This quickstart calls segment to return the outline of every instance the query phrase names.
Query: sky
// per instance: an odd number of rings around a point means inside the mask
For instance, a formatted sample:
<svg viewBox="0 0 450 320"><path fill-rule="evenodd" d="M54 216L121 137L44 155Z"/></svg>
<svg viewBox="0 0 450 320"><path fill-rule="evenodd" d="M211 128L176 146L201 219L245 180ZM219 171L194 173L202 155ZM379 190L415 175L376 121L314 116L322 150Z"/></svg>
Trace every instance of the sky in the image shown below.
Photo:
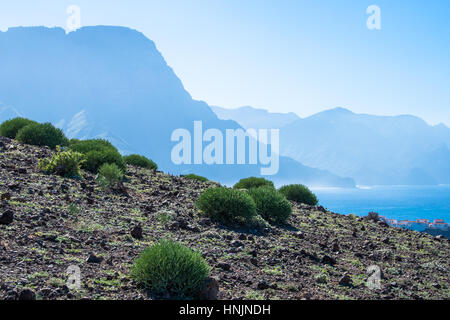
<svg viewBox="0 0 450 320"><path fill-rule="evenodd" d="M68 19L67 6L76 5L81 8L81 26L116 25L129 27L138 30L154 41L168 63L172 67L194 99L205 101L209 104L229 108L248 105L276 112L294 112L303 117L334 107L345 107L355 112L382 115L412 114L422 118L431 124L444 123L450 127L450 0L339 0L94 0L3 0L0 4L0 31L13 26L60 26L66 28ZM381 30L368 30L366 22L370 16L366 11L371 4L380 7Z"/></svg>

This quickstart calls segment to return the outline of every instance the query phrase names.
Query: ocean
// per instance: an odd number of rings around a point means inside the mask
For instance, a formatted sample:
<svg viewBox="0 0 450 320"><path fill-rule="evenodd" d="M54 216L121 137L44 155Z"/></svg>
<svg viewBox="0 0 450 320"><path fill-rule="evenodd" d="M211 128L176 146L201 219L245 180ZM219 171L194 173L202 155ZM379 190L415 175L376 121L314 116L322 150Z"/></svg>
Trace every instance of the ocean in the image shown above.
<svg viewBox="0 0 450 320"><path fill-rule="evenodd" d="M327 188L328 189L316 188L311 188L319 200L319 204L331 211L342 214L348 214L352 213L359 216L364 216L371 211L378 212L380 215L390 219L405 220L428 219L433 222L436 219L442 219L449 224L450 220L450 185L441 185L437 186L386 186L360 187L353 189Z"/></svg>

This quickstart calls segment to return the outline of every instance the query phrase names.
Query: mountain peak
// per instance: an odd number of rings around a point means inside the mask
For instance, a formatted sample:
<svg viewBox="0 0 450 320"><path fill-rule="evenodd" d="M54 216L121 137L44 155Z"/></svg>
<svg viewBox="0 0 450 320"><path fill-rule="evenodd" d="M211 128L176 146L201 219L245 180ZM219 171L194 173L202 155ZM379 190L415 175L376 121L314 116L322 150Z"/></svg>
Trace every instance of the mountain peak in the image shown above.
<svg viewBox="0 0 450 320"><path fill-rule="evenodd" d="M286 113L272 113L265 109L250 107L252 106L245 106L235 109L228 109L212 106L212 109L220 119L226 120L231 119L237 122L246 129L250 128L254 129L265 128L280 128L300 119L294 112Z"/></svg>
<svg viewBox="0 0 450 320"><path fill-rule="evenodd" d="M336 114L354 114L353 112L345 108L341 107L338 107L324 111L323 112L323 113Z"/></svg>
<svg viewBox="0 0 450 320"><path fill-rule="evenodd" d="M337 107L332 109L331 109L320 112L310 116L309 118L312 119L316 119L333 118L337 117L354 115L356 114L349 110L342 107Z"/></svg>
<svg viewBox="0 0 450 320"><path fill-rule="evenodd" d="M69 35L78 34L84 34L82 35L91 34L102 34L104 35L109 34L120 35L130 37L138 37L143 38L152 41L146 37L143 33L131 28L120 26L98 25L96 26L86 26L78 29L69 33Z"/></svg>
<svg viewBox="0 0 450 320"><path fill-rule="evenodd" d="M5 32L0 31L0 35L7 35L22 38L23 36L26 40L30 41L34 38L38 37L42 39L56 39L60 38L69 39L82 39L85 41L99 41L101 45L110 42L115 42L119 45L123 45L124 41L128 44L135 44L139 42L147 44L151 44L155 47L154 43L142 33L136 30L127 27L117 26L100 25L98 26L86 26L68 33L61 27L52 27L38 26L24 27L26 26L11 27Z"/></svg>
<svg viewBox="0 0 450 320"><path fill-rule="evenodd" d="M433 127L440 129L449 129L449 127L447 127L444 123L440 123L436 125Z"/></svg>

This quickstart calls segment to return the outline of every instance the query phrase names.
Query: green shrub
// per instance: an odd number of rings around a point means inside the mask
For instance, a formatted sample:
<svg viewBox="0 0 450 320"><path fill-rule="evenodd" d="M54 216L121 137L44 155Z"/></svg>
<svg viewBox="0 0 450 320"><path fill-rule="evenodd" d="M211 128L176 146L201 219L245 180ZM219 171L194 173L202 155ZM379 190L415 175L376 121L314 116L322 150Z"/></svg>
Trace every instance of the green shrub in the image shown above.
<svg viewBox="0 0 450 320"><path fill-rule="evenodd" d="M16 136L19 130L26 126L30 124L36 124L37 122L27 119L18 117L4 122L0 125L0 136L2 136L7 137L12 139L16 138Z"/></svg>
<svg viewBox="0 0 450 320"><path fill-rule="evenodd" d="M278 192L273 188L265 186L267 187L253 188L248 191L248 193L253 199L256 205L257 212L261 217L270 222L281 223L285 222L290 216L292 212L292 207L289 201L285 197L285 196Z"/></svg>
<svg viewBox="0 0 450 320"><path fill-rule="evenodd" d="M297 184L295 185L290 185L284 186L278 190L289 200L291 200L295 202L300 203L311 205L317 205L318 201L316 197L306 186Z"/></svg>
<svg viewBox="0 0 450 320"><path fill-rule="evenodd" d="M69 147L71 147L71 146L81 142L83 140L75 139L77 138L73 138L69 140Z"/></svg>
<svg viewBox="0 0 450 320"><path fill-rule="evenodd" d="M117 186L122 183L124 176L123 171L114 163L104 163L99 169L99 171L97 181L100 186L106 188L106 187L113 188Z"/></svg>
<svg viewBox="0 0 450 320"><path fill-rule="evenodd" d="M370 221L376 222L380 221L380 218L379 213L375 212L369 212L367 216L364 217L365 220Z"/></svg>
<svg viewBox="0 0 450 320"><path fill-rule="evenodd" d="M319 273L318 275L317 273L314 277L317 283L321 284L325 284L327 283L329 278L327 274L325 273Z"/></svg>
<svg viewBox="0 0 450 320"><path fill-rule="evenodd" d="M201 289L209 275L210 269L208 265L199 252L194 251L176 242L163 240L158 243L144 250L135 261L131 269L131 276L134 280L148 289L153 293L158 295L168 293L171 297L186 298L196 298L198 293Z"/></svg>
<svg viewBox="0 0 450 320"><path fill-rule="evenodd" d="M83 166L83 168L93 173L97 173L102 165L107 164L114 164L125 173L125 163L121 155L117 151L109 149L101 151L92 151L88 152L85 156L86 157L86 161Z"/></svg>
<svg viewBox="0 0 450 320"><path fill-rule="evenodd" d="M121 155L118 151L109 141L101 139L84 140L80 140L72 139L70 142L70 149L77 152L84 153L86 160L83 165L82 168L93 173L97 173L99 169L102 165L107 163L112 164L112 163L116 164L118 168L125 172L126 168L125 161Z"/></svg>
<svg viewBox="0 0 450 320"><path fill-rule="evenodd" d="M124 157L124 160L126 164L139 167L153 170L157 170L158 167L156 163L142 155L133 154Z"/></svg>
<svg viewBox="0 0 450 320"><path fill-rule="evenodd" d="M85 140L71 139L70 142L70 148L75 151L85 154L86 154L91 151L102 151L106 149L112 149L117 151L117 150L109 141L102 139L95 139Z"/></svg>
<svg viewBox="0 0 450 320"><path fill-rule="evenodd" d="M114 164L121 170L125 173L125 163L122 157L119 152L112 150L105 150L103 151L91 151L86 154L86 162L84 163L83 168L93 173L97 173L102 165L107 164Z"/></svg>
<svg viewBox="0 0 450 320"><path fill-rule="evenodd" d="M256 188L264 186L268 186L274 188L274 185L272 181L267 180L263 178L251 177L243 179L242 179L237 183L234 186L235 189L247 189Z"/></svg>
<svg viewBox="0 0 450 320"><path fill-rule="evenodd" d="M80 153L69 150L65 151L61 151L60 147L57 147L57 153L52 156L51 159L43 159L39 161L39 167L43 172L51 174L56 174L65 177L70 177L72 178L81 176L80 171L80 166L84 161L84 156Z"/></svg>
<svg viewBox="0 0 450 320"><path fill-rule="evenodd" d="M68 140L65 136L61 129L55 128L52 124L48 123L41 124L37 123L32 123L27 125L18 131L16 138L20 142L32 145L41 146L47 146L53 149L55 149L57 145L64 146L68 146Z"/></svg>
<svg viewBox="0 0 450 320"><path fill-rule="evenodd" d="M198 209L202 211L207 216L218 221L225 223L233 223L231 222L245 223L254 216L256 215L256 206L252 198L246 193L239 190L235 190L221 187L217 187L208 189L200 196L196 203Z"/></svg>
<svg viewBox="0 0 450 320"><path fill-rule="evenodd" d="M249 219L248 222L246 224L248 227L259 230L262 230L266 228L271 228L271 225L259 215L258 214Z"/></svg>
<svg viewBox="0 0 450 320"><path fill-rule="evenodd" d="M207 182L209 180L205 177L194 174L189 174L184 176L185 178L199 181L203 182Z"/></svg>

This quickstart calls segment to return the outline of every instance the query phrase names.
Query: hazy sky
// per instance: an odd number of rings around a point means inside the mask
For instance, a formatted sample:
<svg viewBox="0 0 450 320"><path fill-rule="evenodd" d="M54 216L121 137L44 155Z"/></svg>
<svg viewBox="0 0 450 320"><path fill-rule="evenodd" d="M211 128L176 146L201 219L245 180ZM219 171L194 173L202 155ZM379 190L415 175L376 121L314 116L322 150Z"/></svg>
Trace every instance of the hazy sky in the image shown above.
<svg viewBox="0 0 450 320"><path fill-rule="evenodd" d="M81 7L81 25L120 25L139 30L152 39L193 97L211 104L226 107L249 105L268 109L275 112L293 111L303 117L328 108L340 106L350 108L353 112L391 115L408 113L420 116L432 124L443 122L450 126L450 1L446 0L313 0L74 0L2 0L0 4L0 29L22 25L66 26L68 6L74 4ZM370 4L381 8L381 30L369 30L365 24L369 16L365 11Z"/></svg>

